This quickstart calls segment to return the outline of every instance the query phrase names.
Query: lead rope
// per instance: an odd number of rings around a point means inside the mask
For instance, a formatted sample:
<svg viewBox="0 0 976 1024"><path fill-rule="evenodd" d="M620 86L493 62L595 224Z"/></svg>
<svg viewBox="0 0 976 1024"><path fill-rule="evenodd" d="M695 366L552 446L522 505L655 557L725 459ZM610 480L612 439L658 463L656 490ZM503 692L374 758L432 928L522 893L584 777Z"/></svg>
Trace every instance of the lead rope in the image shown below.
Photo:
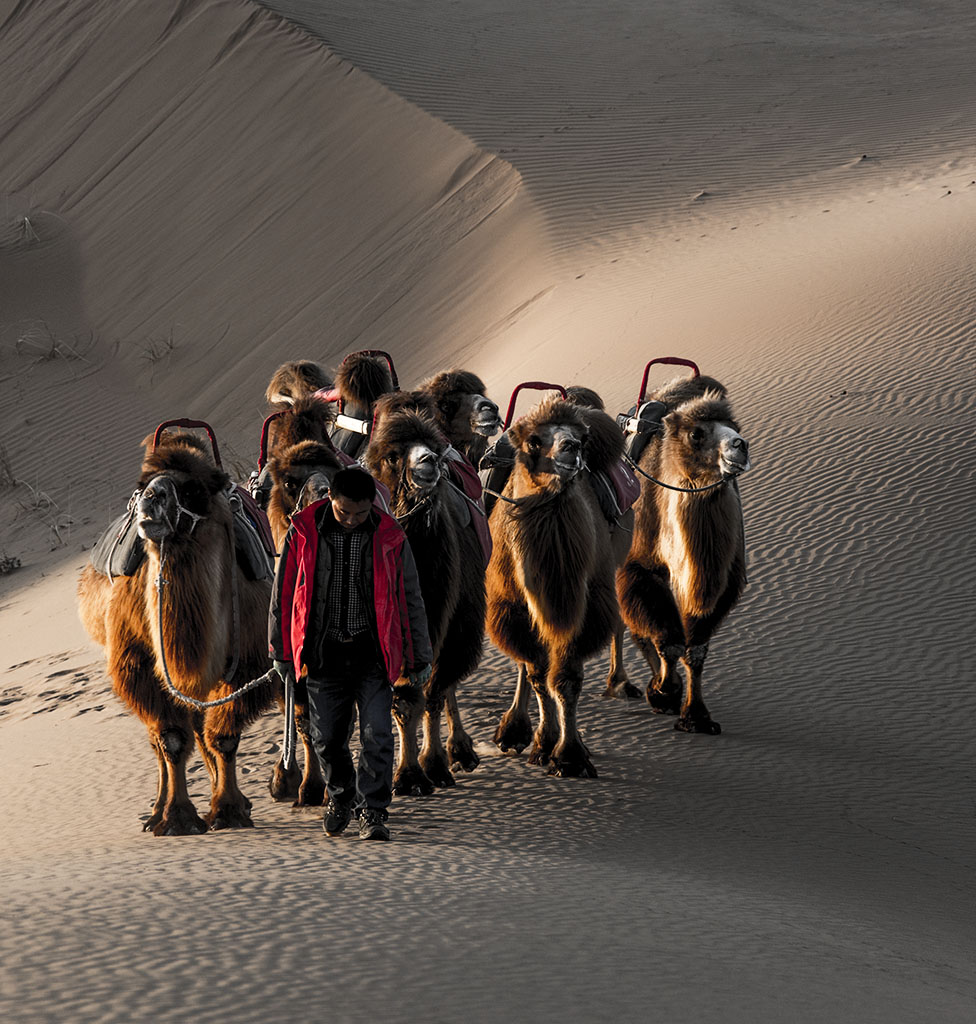
<svg viewBox="0 0 976 1024"><path fill-rule="evenodd" d="M657 485L661 487L685 493L704 493L726 484L728 480L724 478L713 484L702 488L685 488L665 483L655 478L642 469L625 453L622 457L636 472Z"/></svg>
<svg viewBox="0 0 976 1024"><path fill-rule="evenodd" d="M167 666L163 628L162 595L164 586L169 585L169 581L162 575L166 560L165 549L165 541L160 541L160 569L156 579L157 601L157 620L160 639L160 660L165 684L171 696L186 705L199 710L203 710L227 704L263 684L272 682L272 678L278 674L273 669L245 684L227 696L209 701L201 701L178 690L172 680Z"/></svg>

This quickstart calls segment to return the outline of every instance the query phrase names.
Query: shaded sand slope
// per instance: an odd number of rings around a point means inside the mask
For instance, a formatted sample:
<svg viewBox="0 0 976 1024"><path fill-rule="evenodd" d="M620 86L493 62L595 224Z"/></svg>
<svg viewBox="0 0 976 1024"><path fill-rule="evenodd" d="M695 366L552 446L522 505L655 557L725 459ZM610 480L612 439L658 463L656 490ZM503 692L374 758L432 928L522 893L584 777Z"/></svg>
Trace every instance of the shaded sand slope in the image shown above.
<svg viewBox="0 0 976 1024"><path fill-rule="evenodd" d="M458 125L521 90L525 106L498 104L492 146L510 153L544 210L559 257L547 302L521 306L542 289L534 276L466 303L465 270L505 281L508 246L534 257L538 224L522 221L520 193L439 260L403 267L416 288L374 321L375 338L421 337L404 355L407 380L461 355L502 400L519 379L547 377L596 385L613 412L632 404L646 358L684 354L729 385L755 464L741 482L751 562L748 594L712 647L704 685L721 737L680 736L644 706L601 701L604 661L589 665L579 715L601 777L583 782L550 780L519 758L498 756L489 740L513 686L513 667L491 650L460 700L484 764L430 800L395 800L390 846L323 840L316 817L271 803L265 784L278 749L278 720L268 716L241 744L242 785L254 803L255 831L159 841L140 833L156 780L143 729L114 702L99 656L75 623L71 589L101 517L72 528L71 546L40 557L50 526L20 514L13 535L35 559L21 574L0 578L0 630L5 688L0 723L3 1018L25 1021L203 1021L296 1019L325 1004L337 1020L480 1020L971 1022L976 1007L974 702L969 650L974 604L972 417L976 160L961 54L973 32L960 6L884 5L868 32L845 4L800 16L784 4L751 5L747 33L706 50L730 15L710 2L681 17L716 29L692 46L677 10L632 26L632 52L616 30L631 6L579 4L546 16L485 4L463 24L438 5L373 5L355 20L331 3L335 25L360 35L365 66L408 68ZM118 490L101 468L106 513L124 492L138 436L171 396L185 394L194 411L228 422L232 448L254 437L265 373L243 359L228 309L274 317L279 303L255 299L265 275L235 279L235 262L218 259L210 283L221 312L213 316L175 257L159 283L176 279L214 344L147 366L121 346L115 359L30 361L5 342L3 360L17 360L15 429L39 472L61 477L98 462L90 438L73 439L74 424L102 400L116 402ZM68 333L81 306L90 323L116 284L89 276L86 240L97 218L26 251L73 285L44 298ZM669 103L685 102L682 133L646 135L692 172L669 179L635 150L647 69L626 59L638 51L675 70ZM256 100L292 78L291 61L317 60L318 75L349 69L277 22L260 19L220 67L228 70L257 40L284 65L247 79ZM239 197L220 233L250 229L256 267L282 194L219 178L210 203ZM180 6L188 50L219 54L250 7L207 4ZM179 321L180 303L148 276L116 314L135 326L157 307ZM342 94L360 133L400 103L354 71L336 83L372 90L369 102ZM291 316L309 262L279 247L270 261ZM534 110L565 114L578 139L603 131L607 168L568 131L535 139ZM717 131L736 105L767 117L752 134ZM63 121L32 127L49 151L73 152ZM380 228L374 282L404 266ZM414 335L425 300L457 333ZM149 163L115 191L166 186ZM404 192L383 199L393 220L425 204ZM348 186L346 164L331 165L320 201ZM173 131L220 87L216 75L167 129ZM423 120L457 155L446 163L465 167L466 143ZM270 136L291 153L270 117L234 138ZM692 181L715 195L683 205L673 197ZM170 232L170 203L142 226L144 232ZM566 106L569 84L592 95L592 109ZM422 252L440 224L428 217L415 223ZM452 349L504 322L494 344ZM209 787L197 761L190 790L201 805ZM365 244L356 219L345 224L346 249ZM781 76L791 67L806 85L789 95ZM219 400L206 375L238 383ZM18 88L42 100L25 63ZM734 191L703 172L728 167ZM314 75L286 95L298 105ZM626 655L635 680L646 680L631 649Z"/></svg>
<svg viewBox="0 0 976 1024"><path fill-rule="evenodd" d="M69 424L83 452L98 447L107 467L64 465L39 481L59 499L93 473L124 489L137 441L162 418L187 415L210 418L233 458L254 460L266 379L283 358L312 357L331 365L355 348L394 349L407 382L430 368L422 346L437 345L448 361L469 359L475 347L509 326L535 294L533 218L513 168L393 95L280 18L244 2L138 4L88 0L80 4L3 3L0 13L0 64L5 108L0 113L3 284L0 353L4 441L15 477L29 480L38 454L58 446ZM30 410L55 402L60 414L25 424ZM73 379L93 372L95 380L76 388Z"/></svg>

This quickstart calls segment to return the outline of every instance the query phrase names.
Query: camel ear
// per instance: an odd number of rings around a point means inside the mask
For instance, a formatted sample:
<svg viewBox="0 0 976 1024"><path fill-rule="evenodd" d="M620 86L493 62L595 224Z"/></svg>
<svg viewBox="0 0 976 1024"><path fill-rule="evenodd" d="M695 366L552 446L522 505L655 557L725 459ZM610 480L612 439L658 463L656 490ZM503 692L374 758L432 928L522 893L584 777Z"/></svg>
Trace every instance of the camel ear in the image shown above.
<svg viewBox="0 0 976 1024"><path fill-rule="evenodd" d="M683 419L680 413L673 411L663 417L661 421L664 428L664 432L666 436L676 436L681 430L683 423Z"/></svg>

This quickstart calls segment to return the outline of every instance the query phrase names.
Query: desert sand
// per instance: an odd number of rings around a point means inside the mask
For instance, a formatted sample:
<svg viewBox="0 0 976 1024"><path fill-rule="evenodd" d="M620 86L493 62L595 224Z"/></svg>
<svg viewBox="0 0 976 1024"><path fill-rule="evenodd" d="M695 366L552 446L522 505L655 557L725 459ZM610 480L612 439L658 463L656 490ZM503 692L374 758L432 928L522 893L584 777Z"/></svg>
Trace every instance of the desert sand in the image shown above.
<svg viewBox="0 0 976 1024"><path fill-rule="evenodd" d="M8 1021L739 1021L968 1022L976 1018L974 691L973 399L976 272L976 13L960 0L931 3L719 3L339 2L0 0L0 738L1 1016ZM491 648L459 699L483 764L432 798L394 800L390 845L324 838L317 814L272 802L266 783L280 744L280 719L269 714L242 741L241 784L254 804L254 830L157 839L140 831L155 791L155 765L142 726L120 704L75 612L75 585L93 540L124 505L139 473L140 441L167 417L201 417L215 426L225 463L240 480L254 467L269 373L286 358L313 358L330 367L363 347L391 351L404 387L450 364L478 371L502 406L522 379L592 385L614 413L632 405L648 358L683 355L728 385L754 464L742 481L751 586L712 646L704 685L722 736L681 735L642 702L601 701L606 660L589 664L579 717L600 778L556 780L490 743L514 683L514 666ZM194 761L191 794L206 803L206 772ZM631 676L644 685L639 656L628 647Z"/></svg>

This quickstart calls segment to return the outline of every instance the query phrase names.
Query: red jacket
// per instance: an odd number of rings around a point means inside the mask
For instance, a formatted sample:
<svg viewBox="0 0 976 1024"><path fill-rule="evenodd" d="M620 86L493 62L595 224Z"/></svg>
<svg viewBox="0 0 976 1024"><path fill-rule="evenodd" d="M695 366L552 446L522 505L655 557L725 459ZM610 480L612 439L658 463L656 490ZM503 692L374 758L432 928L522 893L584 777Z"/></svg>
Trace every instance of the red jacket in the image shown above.
<svg viewBox="0 0 976 1024"><path fill-rule="evenodd" d="M432 660L415 568L412 573L413 583L404 587L404 556L414 566L404 533L395 518L373 507L375 528L372 535L373 604L378 638L389 680L393 682L404 673ZM278 570L271 611L270 644L273 658L294 664L297 673L303 664L302 654L311 614L313 597L312 590L320 539L315 515L329 499L324 499L310 505L294 516Z"/></svg>

